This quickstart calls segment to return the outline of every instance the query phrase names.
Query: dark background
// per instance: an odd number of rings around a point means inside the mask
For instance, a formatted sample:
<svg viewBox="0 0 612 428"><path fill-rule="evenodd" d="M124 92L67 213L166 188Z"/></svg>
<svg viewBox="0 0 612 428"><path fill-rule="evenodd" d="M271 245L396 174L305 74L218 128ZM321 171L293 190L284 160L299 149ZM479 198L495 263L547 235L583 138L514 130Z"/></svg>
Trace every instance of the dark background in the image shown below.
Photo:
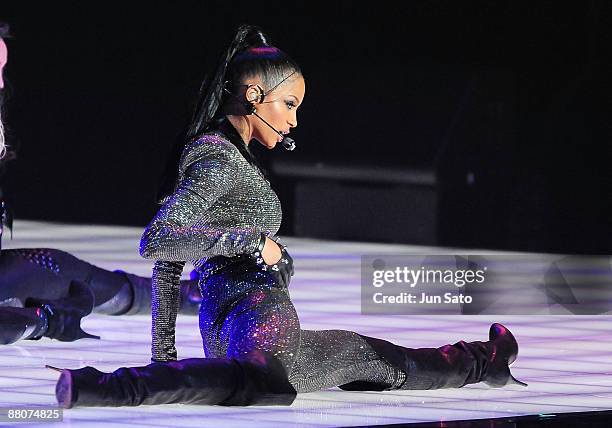
<svg viewBox="0 0 612 428"><path fill-rule="evenodd" d="M190 114L194 96L204 74L211 69L241 23L259 24L274 43L302 64L308 91L298 117L300 125L293 133L299 148L294 152L255 150L266 163L293 161L410 170L431 170L435 175L437 234L435 244L554 252L609 253L611 223L610 136L610 1L585 1L501 1L263 2L90 2L46 4L13 1L1 3L0 19L9 22L12 28L6 77L9 84L6 119L18 159L9 163L1 186L17 218L145 226L155 212L155 191L166 153ZM286 211L282 233L293 234L294 203L288 179L280 193ZM385 220L384 212L394 207L380 206L381 215L362 227L371 229ZM339 219L352 213L329 213ZM283 182L283 177L272 177L272 183Z"/></svg>

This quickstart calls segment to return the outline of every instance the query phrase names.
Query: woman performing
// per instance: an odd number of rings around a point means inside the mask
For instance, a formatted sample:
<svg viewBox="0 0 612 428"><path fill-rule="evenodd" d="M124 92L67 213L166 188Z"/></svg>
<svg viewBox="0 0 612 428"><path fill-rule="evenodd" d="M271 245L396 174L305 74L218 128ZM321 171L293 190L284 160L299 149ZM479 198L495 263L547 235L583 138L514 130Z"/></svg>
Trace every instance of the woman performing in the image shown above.
<svg viewBox="0 0 612 428"><path fill-rule="evenodd" d="M86 337L96 337L83 332L80 327L81 318L93 311L99 313L114 315L147 313L150 309L151 280L121 271L111 272L92 265L61 250L44 248L0 250L0 344L10 344L22 339L37 339L44 336L64 341L70 341ZM4 129L1 118L4 89L3 69L8 60L8 51L5 41L9 34L8 24L0 22L0 177L7 161L14 158L14 153L5 144ZM181 313L197 314L201 298L195 281L180 281ZM0 188L0 249L4 225L10 225L10 217L7 213Z"/></svg>
<svg viewBox="0 0 612 428"><path fill-rule="evenodd" d="M141 240L141 255L156 260L153 271L152 300L152 365L119 369L112 373L102 373L91 367L74 370L62 369L56 388L57 401L66 408L81 406L112 406L175 403L235 405L291 404L297 392L308 392L337 386L346 390L432 389L462 386L482 381L494 387L519 382L512 377L508 365L515 360L519 347L510 331L500 324L491 325L488 342L461 342L436 348L408 349L383 340L343 330L303 331L288 291L293 265L286 248L274 240L281 221L281 206L248 146L252 139L272 150L297 123L296 112L305 97L305 80L297 64L282 51L270 45L257 27L241 26L213 76L204 82L198 107L171 177L172 189L163 200L161 208L146 229ZM179 300L179 277L186 260L192 260L200 274L199 283L203 299L198 316L206 358L176 361L175 326Z"/></svg>

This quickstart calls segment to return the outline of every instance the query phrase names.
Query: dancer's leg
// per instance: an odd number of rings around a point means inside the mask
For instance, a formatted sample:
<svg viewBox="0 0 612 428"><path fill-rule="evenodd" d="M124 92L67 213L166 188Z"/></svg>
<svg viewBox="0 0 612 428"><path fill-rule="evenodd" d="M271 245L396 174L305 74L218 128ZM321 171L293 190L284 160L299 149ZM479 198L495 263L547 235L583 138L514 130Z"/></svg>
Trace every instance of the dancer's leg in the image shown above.
<svg viewBox="0 0 612 428"><path fill-rule="evenodd" d="M253 351L236 359L216 358L196 358L177 361L155 363L142 367L121 368L112 373L103 373L91 367L74 370L63 369L56 387L56 395L59 405L66 408L86 406L129 406L179 403L186 404L236 406L261 405L290 405L296 396L295 390L287 380L285 371L279 360L269 354L259 351Z"/></svg>
<svg viewBox="0 0 612 428"><path fill-rule="evenodd" d="M344 330L323 330L319 331L301 330L301 339L298 356L289 375L289 379L298 392L310 392L342 385L356 381L368 382L379 386L378 390L391 389L400 385L405 377L403 372L384 361L368 344L361 336L353 332Z"/></svg>
<svg viewBox="0 0 612 428"><path fill-rule="evenodd" d="M23 339L32 339L41 337L48 327L47 315L39 308L28 308L0 307L0 345L10 344Z"/></svg>
<svg viewBox="0 0 612 428"><path fill-rule="evenodd" d="M66 296L71 281L76 280L89 286L94 295L95 303L94 312L112 315L150 313L151 279L119 271L110 271L100 268L61 250L44 248L29 248L5 250L0 251L0 304L15 305L15 301L22 303L29 297L41 299L57 299ZM196 281L181 281L181 305L179 313L197 315L201 298Z"/></svg>
<svg viewBox="0 0 612 428"><path fill-rule="evenodd" d="M28 297L33 297L47 299L54 299L64 297L67 293L70 281L60 273L56 261L43 249L13 249L0 251L0 302L7 302L12 299L17 299L21 307Z"/></svg>
<svg viewBox="0 0 612 428"><path fill-rule="evenodd" d="M231 306L231 310L223 314L221 326L209 325L206 314L201 314L201 324L205 350L208 356L219 357L237 358L255 349L266 351L280 359L289 375L289 379L298 392L314 391L344 384L357 380L368 381L390 387L399 383L403 380L401 372L381 359L360 335L352 332L339 330L314 331L300 330L297 313L286 291L274 287L251 289Z"/></svg>
<svg viewBox="0 0 612 428"><path fill-rule="evenodd" d="M0 254L0 301L12 298L17 298L23 302L28 298L49 299L66 297L71 280L75 280L88 285L94 296L96 306L102 305L121 293L122 288L127 290L127 295L117 304L115 309L119 312L128 310L131 303L131 293L129 284L124 275L118 274L101 269L66 252L57 249L41 248L25 248L19 249L2 250Z"/></svg>
<svg viewBox="0 0 612 428"><path fill-rule="evenodd" d="M503 325L492 324L489 334L489 342L467 342L461 341L453 345L446 345L439 348L424 348L414 349L402 347L381 339L373 338L342 330L312 331L303 330L299 356L290 375L290 380L299 392L313 391L322 388L337 386L347 390L428 389L459 387L472 383L483 381L492 386L503 386L509 383L520 383L511 376L508 366L516 358L518 347L513 336Z"/></svg>
<svg viewBox="0 0 612 428"><path fill-rule="evenodd" d="M267 352L279 359L285 368L286 372L290 372L299 351L300 339L300 329L299 320L295 309L284 290L272 289L254 289L250 291L233 306L231 311L225 316L221 327L217 334L218 342L214 345L215 349L222 349L226 345L225 356L229 358L238 358L254 350L259 350Z"/></svg>
<svg viewBox="0 0 612 428"><path fill-rule="evenodd" d="M257 349L269 352L280 359L286 369L290 381L298 392L314 391L335 386L350 390L421 389L430 389L462 386L469 383L488 381L492 384L505 384L511 377L507 366L509 357L514 359L517 351L516 343L509 333L496 342L462 342L437 348L410 349L398 346L383 340L360 335L353 332L340 330L312 331L300 330L298 316L286 290L273 287L259 287L249 290L214 317L210 317L204 305L200 318L204 347L208 356L235 358ZM224 287L236 285L229 282Z"/></svg>
<svg viewBox="0 0 612 428"><path fill-rule="evenodd" d="M98 338L100 337L87 334L80 327L80 320L92 311L94 299L89 287L79 281L72 281L67 292L67 296L59 299L38 299L30 298L26 299L24 308L10 307L0 307L0 344L9 344L22 339L37 339L43 336L63 341L72 341L82 338Z"/></svg>

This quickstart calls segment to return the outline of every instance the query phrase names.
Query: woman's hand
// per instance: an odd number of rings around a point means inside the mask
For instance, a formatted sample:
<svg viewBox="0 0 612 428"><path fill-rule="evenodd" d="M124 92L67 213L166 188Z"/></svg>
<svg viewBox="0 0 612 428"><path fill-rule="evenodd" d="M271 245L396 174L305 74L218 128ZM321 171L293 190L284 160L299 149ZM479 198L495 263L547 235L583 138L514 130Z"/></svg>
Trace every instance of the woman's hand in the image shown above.
<svg viewBox="0 0 612 428"><path fill-rule="evenodd" d="M268 237L266 237L265 245L262 251L262 257L264 262L269 265L273 265L277 263L281 258L282 254L281 249L277 243Z"/></svg>
<svg viewBox="0 0 612 428"><path fill-rule="evenodd" d="M291 278L294 274L293 260L287 251L285 247L281 247L282 255L280 261L275 265L278 267L278 271L274 272L277 274L277 281L282 288L288 288L290 283Z"/></svg>
<svg viewBox="0 0 612 428"><path fill-rule="evenodd" d="M261 253L261 258L266 265L265 267L275 278L276 282L280 288L288 288L291 277L294 273L293 260L284 246L278 244L273 240L266 236L264 247Z"/></svg>

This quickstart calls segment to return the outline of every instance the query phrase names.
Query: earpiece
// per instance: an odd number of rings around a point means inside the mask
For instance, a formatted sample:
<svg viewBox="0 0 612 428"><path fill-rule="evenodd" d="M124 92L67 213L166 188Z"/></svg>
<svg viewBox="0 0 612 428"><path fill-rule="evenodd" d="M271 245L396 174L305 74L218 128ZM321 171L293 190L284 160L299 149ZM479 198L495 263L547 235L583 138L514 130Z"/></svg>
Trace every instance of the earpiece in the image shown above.
<svg viewBox="0 0 612 428"><path fill-rule="evenodd" d="M248 114L252 114L256 113L256 109L255 104L259 104L263 103L266 94L264 90L261 86L257 85L249 85L247 90L254 86L257 91L257 95L249 99L247 104L245 102L245 107L247 110ZM229 93L235 98L238 98L233 94L231 94L228 90L224 88L225 91Z"/></svg>
<svg viewBox="0 0 612 428"><path fill-rule="evenodd" d="M264 89L259 85L249 85L249 88L253 86L255 86L255 87L258 92L257 97L249 101L254 102L255 102L259 104L263 103L266 95Z"/></svg>

